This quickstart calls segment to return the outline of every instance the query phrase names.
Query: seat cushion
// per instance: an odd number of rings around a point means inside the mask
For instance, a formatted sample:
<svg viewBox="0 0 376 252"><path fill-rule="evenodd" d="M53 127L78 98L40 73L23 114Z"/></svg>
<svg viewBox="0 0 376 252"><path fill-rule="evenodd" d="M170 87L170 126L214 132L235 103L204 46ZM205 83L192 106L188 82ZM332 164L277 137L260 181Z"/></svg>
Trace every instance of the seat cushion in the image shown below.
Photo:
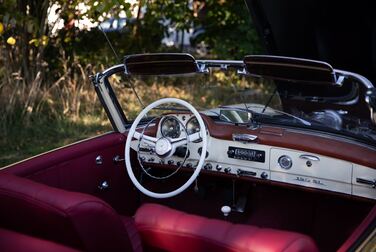
<svg viewBox="0 0 376 252"><path fill-rule="evenodd" d="M51 187L23 178L8 174L0 173L0 226L12 230L29 235L49 240L87 251L132 251L132 245L126 229L121 217L106 203L98 198L85 194L67 191Z"/></svg>
<svg viewBox="0 0 376 252"><path fill-rule="evenodd" d="M281 251L288 252L314 252L318 251L316 244L310 237L298 233L265 228L260 228L255 226L235 224L226 221L206 218L199 216L189 214L156 204L145 204L137 210L135 217L135 221L143 242L147 245L162 250L183 252L187 251L237 251L252 252L256 251L271 252Z"/></svg>
<svg viewBox="0 0 376 252"><path fill-rule="evenodd" d="M13 252L25 251L32 252L52 252L50 251L59 252L78 252L78 250L50 241L41 239L23 234L0 228L0 251Z"/></svg>

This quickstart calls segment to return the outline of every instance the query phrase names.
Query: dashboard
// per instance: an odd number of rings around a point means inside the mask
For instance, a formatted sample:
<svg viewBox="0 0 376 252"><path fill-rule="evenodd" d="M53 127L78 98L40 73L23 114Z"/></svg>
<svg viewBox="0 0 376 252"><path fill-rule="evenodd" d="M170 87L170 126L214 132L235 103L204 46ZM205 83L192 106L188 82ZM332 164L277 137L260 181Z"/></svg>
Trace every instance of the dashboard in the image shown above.
<svg viewBox="0 0 376 252"><path fill-rule="evenodd" d="M241 129L237 130L236 126L231 126L232 132L227 132L231 137L223 137L223 131L228 130L230 126L217 124L215 129L211 132L213 121L210 117L204 117L208 129L207 134L208 144L205 162L202 169L207 172L256 180L275 182L315 189L323 190L372 199L376 199L376 169L357 163L331 156L295 148L287 148L281 144L265 144L261 139L260 131L253 131ZM172 156L165 158L160 158L146 145L133 141L132 148L139 151L139 160L150 166L157 165L177 167L183 167L187 169L195 169L200 157L202 144L200 140L193 142L189 142L183 147L179 147ZM190 114L170 114L162 117L156 126L155 136L158 138L163 137L174 139L186 135L190 135L200 131L198 121ZM321 152L326 149L330 149L335 146L326 145L316 148ZM279 141L283 141L277 130L274 137L278 137ZM373 156L376 160L376 151L372 150ZM213 131L222 131L221 136ZM312 142L312 146L318 143Z"/></svg>

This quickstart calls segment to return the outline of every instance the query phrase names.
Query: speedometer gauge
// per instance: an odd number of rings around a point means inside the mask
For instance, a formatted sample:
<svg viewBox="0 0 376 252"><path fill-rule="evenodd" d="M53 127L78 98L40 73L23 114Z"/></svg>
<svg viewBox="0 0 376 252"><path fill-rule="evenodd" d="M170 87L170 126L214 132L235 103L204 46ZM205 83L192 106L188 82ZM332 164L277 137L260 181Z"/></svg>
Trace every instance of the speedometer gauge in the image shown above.
<svg viewBox="0 0 376 252"><path fill-rule="evenodd" d="M164 137L177 138L180 136L180 124L178 120L176 118L172 117L167 117L162 121L161 128L161 132Z"/></svg>
<svg viewBox="0 0 376 252"><path fill-rule="evenodd" d="M193 117L187 122L186 129L187 127L187 132L190 136L191 135L200 131L200 127L197 119L195 118L197 117Z"/></svg>

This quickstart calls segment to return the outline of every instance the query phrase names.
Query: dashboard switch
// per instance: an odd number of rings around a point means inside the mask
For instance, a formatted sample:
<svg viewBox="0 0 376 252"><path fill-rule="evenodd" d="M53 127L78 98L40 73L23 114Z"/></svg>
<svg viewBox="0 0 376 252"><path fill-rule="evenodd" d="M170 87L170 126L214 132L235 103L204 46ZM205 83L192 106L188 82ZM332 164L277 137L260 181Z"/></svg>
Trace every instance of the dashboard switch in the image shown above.
<svg viewBox="0 0 376 252"><path fill-rule="evenodd" d="M205 163L204 169L207 170L212 170L212 166L211 163L207 163L206 165Z"/></svg>
<svg viewBox="0 0 376 252"><path fill-rule="evenodd" d="M168 164L171 165L175 164L174 163L174 160L168 160Z"/></svg>

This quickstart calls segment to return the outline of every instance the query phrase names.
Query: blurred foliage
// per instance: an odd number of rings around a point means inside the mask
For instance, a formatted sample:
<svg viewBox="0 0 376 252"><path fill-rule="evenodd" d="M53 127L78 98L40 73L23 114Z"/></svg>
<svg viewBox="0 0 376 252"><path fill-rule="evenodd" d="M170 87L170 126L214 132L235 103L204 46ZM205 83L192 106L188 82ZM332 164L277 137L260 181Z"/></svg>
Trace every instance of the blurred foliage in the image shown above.
<svg viewBox="0 0 376 252"><path fill-rule="evenodd" d="M66 143L63 139L77 140L97 132L92 128L110 129L109 124L89 80L89 75L102 71L107 67L122 61L123 56L135 53L160 52L188 52L197 57L232 59L240 59L246 54L252 54L260 52L259 42L243 1L217 0L195 0L191 1L175 0L141 0L130 2L122 0L109 0L105 1L85 0L0 0L0 160L0 165L16 160ZM88 20L97 25L106 20L121 17L127 17L128 24L119 31L106 33L117 52L118 58L114 56L103 34L98 28L84 29L79 25L82 20ZM188 49L180 45L169 47L160 42L170 34L172 30L193 32L192 42L194 47ZM159 86L154 84L150 90L183 97L187 96L190 90L177 86ZM135 98L127 105L129 112L134 114L139 107ZM198 53L197 48L203 45L207 49L204 54ZM4 156L16 156L6 161L1 161ZM123 91L124 97L133 95L127 91ZM89 125L85 131L83 125ZM42 132L49 132L44 137Z"/></svg>
<svg viewBox="0 0 376 252"><path fill-rule="evenodd" d="M195 26L201 29L202 33L197 36L196 43L203 41L210 46L212 55L210 57L225 59L241 59L248 54L256 54L262 51L259 39L251 20L250 15L245 5L244 1L209 0L208 0L199 3L201 4L198 7L198 15L195 20Z"/></svg>

